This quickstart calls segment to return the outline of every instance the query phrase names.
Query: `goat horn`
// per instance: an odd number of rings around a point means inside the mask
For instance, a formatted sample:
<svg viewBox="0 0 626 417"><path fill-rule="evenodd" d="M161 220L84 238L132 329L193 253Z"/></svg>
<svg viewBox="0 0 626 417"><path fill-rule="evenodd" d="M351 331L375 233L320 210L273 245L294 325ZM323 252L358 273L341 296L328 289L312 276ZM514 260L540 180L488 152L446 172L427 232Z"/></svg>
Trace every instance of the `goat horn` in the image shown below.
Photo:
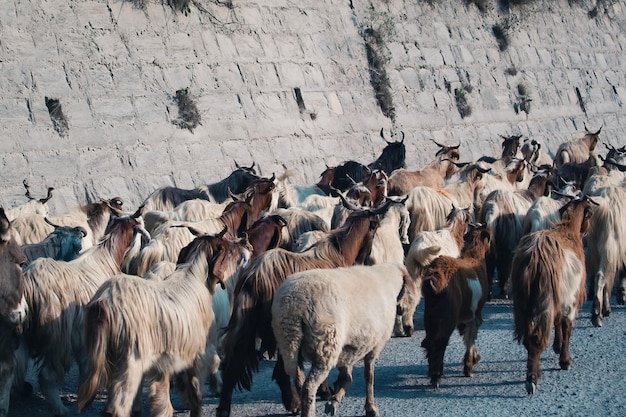
<svg viewBox="0 0 626 417"><path fill-rule="evenodd" d="M405 132L403 131L401 131L402 139L400 141L401 145L404 141L405 137Z"/></svg>
<svg viewBox="0 0 626 417"><path fill-rule="evenodd" d="M84 227L78 226L73 229L76 230L80 232L83 238L87 236L88 232L87 231Z"/></svg>
<svg viewBox="0 0 626 417"><path fill-rule="evenodd" d="M591 196L585 195L583 196L583 200L588 201L593 204L597 206L601 205L590 197Z"/></svg>
<svg viewBox="0 0 626 417"><path fill-rule="evenodd" d="M206 236L206 234L192 226L185 224L174 224L169 226L169 227L178 228L187 228L193 235L197 237L201 237Z"/></svg>
<svg viewBox="0 0 626 417"><path fill-rule="evenodd" d="M241 168L239 164L238 164L236 160L234 160L235 165L237 169L240 169Z"/></svg>
<svg viewBox="0 0 626 417"><path fill-rule="evenodd" d="M145 204L143 204L139 206L135 213L132 214L131 217L137 219L135 218L139 218L143 213L144 207L145 209Z"/></svg>
<svg viewBox="0 0 626 417"><path fill-rule="evenodd" d="M47 217L44 217L44 221L48 224L54 227L55 229L61 227L61 226L54 223L50 221L51 220Z"/></svg>
<svg viewBox="0 0 626 417"><path fill-rule="evenodd" d="M487 173L491 171L491 168L486 169L482 168L478 165L476 165L476 169L481 173Z"/></svg>
<svg viewBox="0 0 626 417"><path fill-rule="evenodd" d="M444 148L445 146L435 141L435 140L431 138L430 140L434 143L441 148Z"/></svg>
<svg viewBox="0 0 626 417"><path fill-rule="evenodd" d="M612 145L606 142L604 142L605 147L609 150L616 151L614 152L618 152L618 150Z"/></svg>
<svg viewBox="0 0 626 417"><path fill-rule="evenodd" d="M561 192L557 190L553 190L553 193L559 196L564 197L571 199L574 199L574 196L569 195Z"/></svg>
<svg viewBox="0 0 626 417"><path fill-rule="evenodd" d="M358 211L362 210L362 208L348 201L340 191L335 189L341 201L343 206L349 210Z"/></svg>
<svg viewBox="0 0 626 417"><path fill-rule="evenodd" d="M39 200L39 202L43 204L47 203L47 201L49 201L52 196L52 192L54 189L54 187L48 187L47 195L46 197Z"/></svg>
<svg viewBox="0 0 626 417"><path fill-rule="evenodd" d="M218 238L223 239L226 234L228 230L229 229L225 226L216 236Z"/></svg>
<svg viewBox="0 0 626 417"><path fill-rule="evenodd" d="M384 132L383 134L384 128L385 127L381 128L380 135L383 140L387 143L389 144L390 143L384 136Z"/></svg>
<svg viewBox="0 0 626 417"><path fill-rule="evenodd" d="M603 124L597 132L590 132L587 127L585 122L583 122L586 133L592 136L596 136L599 135L603 127Z"/></svg>
<svg viewBox="0 0 626 417"><path fill-rule="evenodd" d="M23 182L23 184L26 190L25 196L30 199L35 199L31 196L30 192L30 188L29 184L28 184L26 179L24 179Z"/></svg>

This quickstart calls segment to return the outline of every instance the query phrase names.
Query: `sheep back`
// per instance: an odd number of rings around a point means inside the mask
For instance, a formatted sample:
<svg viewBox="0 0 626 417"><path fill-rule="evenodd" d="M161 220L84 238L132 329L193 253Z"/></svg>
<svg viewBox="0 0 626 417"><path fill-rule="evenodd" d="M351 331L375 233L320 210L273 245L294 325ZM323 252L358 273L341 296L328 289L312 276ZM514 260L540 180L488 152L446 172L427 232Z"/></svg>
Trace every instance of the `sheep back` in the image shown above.
<svg viewBox="0 0 626 417"><path fill-rule="evenodd" d="M281 285L274 298L272 309L272 324L280 351L284 358L286 371L290 374L295 370L299 353L306 359L328 361L335 366L354 363L373 350L376 358L393 331L396 309L396 302L403 285L406 269L401 265L389 263L372 266L358 266L330 269L319 269L293 274ZM348 345L350 349L341 350Z"/></svg>

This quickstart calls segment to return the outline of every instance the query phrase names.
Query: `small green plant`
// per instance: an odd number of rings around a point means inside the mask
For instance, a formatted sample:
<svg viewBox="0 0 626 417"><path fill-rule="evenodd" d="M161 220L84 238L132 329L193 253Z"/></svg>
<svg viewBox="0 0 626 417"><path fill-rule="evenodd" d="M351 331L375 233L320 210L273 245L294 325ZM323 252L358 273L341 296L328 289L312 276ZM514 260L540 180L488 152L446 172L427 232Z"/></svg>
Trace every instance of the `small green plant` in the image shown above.
<svg viewBox="0 0 626 417"><path fill-rule="evenodd" d="M530 97L530 93L528 89L524 84L520 83L517 87L517 101L514 105L514 109L517 115L522 111L529 115L531 104L532 98Z"/></svg>
<svg viewBox="0 0 626 417"><path fill-rule="evenodd" d="M65 137L69 129L68 123L66 118L64 114L59 100L53 98L45 97L45 103L49 113L53 126L55 130L61 137Z"/></svg>
<svg viewBox="0 0 626 417"><path fill-rule="evenodd" d="M460 87L455 89L454 92L457 108L461 117L464 118L471 115L472 111L470 104L468 103L467 96L472 91L472 87L469 85L463 85Z"/></svg>
<svg viewBox="0 0 626 417"><path fill-rule="evenodd" d="M510 43L510 36L511 32L514 28L517 23L517 18L514 16L509 16L500 22L493 25L492 30L498 44L500 51L505 51L508 47Z"/></svg>
<svg viewBox="0 0 626 417"><path fill-rule="evenodd" d="M391 59L390 53L386 46L386 39L390 37L395 31L394 23L390 16L384 12L378 12L372 7L370 7L367 22L360 26L360 32L365 42L366 54L367 57L371 84L374 89L376 100L383 114L388 117L393 121L395 120L395 107L393 103L393 99L391 85L385 66Z"/></svg>
<svg viewBox="0 0 626 417"><path fill-rule="evenodd" d="M189 93L187 88L183 89L177 90L174 99L178 107L178 118L171 122L180 128L187 129L191 132L199 125L201 124L201 117L197 107L194 101Z"/></svg>

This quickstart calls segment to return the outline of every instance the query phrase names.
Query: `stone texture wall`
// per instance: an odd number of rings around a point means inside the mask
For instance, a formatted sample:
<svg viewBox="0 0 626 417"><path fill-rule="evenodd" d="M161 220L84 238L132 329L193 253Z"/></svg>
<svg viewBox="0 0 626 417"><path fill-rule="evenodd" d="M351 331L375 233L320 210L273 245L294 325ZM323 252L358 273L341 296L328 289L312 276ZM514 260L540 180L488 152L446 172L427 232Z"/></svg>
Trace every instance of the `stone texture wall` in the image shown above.
<svg viewBox="0 0 626 417"><path fill-rule="evenodd" d="M3 185L0 189L0 204L10 208L25 201L22 183L26 179L35 195L44 195L48 185L57 188L49 206L56 215L97 198L122 197L131 211L155 188L166 185L188 188L222 179L238 164L258 163L264 175L280 174L287 168L297 171L293 183L313 184L324 168L350 158L370 163L386 145L379 136L380 127L406 133L408 168L418 169L432 159L437 147L429 140L461 144L463 161L485 154L499 155L501 135L521 133L544 141L549 149L584 132L583 121L592 130L604 125L602 139L616 145L624 145L626 86L626 7L616 1L599 0L594 14L595 1L535 0L524 6L504 6L502 0L475 2L489 6L483 11L463 0L378 0L367 2L344 0L231 0L192 0L188 14L173 11L165 1L3 0L0 16L0 156ZM380 35L374 49L390 82L385 96L395 111L393 118L383 115L371 82L366 43L374 32ZM191 130L180 127L176 92L185 88L197 107L201 123ZM492 26L508 27L508 48L500 49ZM461 117L455 96L465 97L472 114ZM50 111L58 101L63 115ZM522 103L530 106L527 112L520 110Z"/></svg>

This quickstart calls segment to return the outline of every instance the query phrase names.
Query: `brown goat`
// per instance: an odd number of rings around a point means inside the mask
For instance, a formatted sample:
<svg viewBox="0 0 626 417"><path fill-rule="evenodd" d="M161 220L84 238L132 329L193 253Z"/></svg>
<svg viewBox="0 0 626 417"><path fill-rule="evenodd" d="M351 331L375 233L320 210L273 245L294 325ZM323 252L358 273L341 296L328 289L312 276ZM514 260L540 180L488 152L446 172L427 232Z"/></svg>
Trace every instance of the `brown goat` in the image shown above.
<svg viewBox="0 0 626 417"><path fill-rule="evenodd" d="M528 353L527 358L526 391L530 395L535 393L540 374L539 363L540 355L547 348L553 324L555 328L553 350L560 355L559 362L561 369L568 370L571 366L569 345L573 322L585 297L585 258L583 250L582 235L587 229L591 215L591 200L585 197L572 200L560 209L561 220L550 229L541 230L524 236L520 241L513 260L511 278L514 313L514 333L516 340L524 345Z"/></svg>
<svg viewBox="0 0 626 417"><path fill-rule="evenodd" d="M441 255L430 264L422 285L422 292L424 299L424 324L426 335L421 345L426 351L429 366L428 373L432 385L438 389L443 373L444 354L452 333L456 327L463 339L466 350L464 358L464 376L472 376L473 367L480 359L475 344L479 327L482 323L482 309L487 300L488 290L485 255L490 245L490 231L485 225L471 225L464 238L465 243L460 259Z"/></svg>
<svg viewBox="0 0 626 417"><path fill-rule="evenodd" d="M459 160L460 156L458 149L461 145L451 146L445 146L433 141L440 148L435 155L435 160L421 170L415 171L411 171L403 168L393 171L389 177L388 192L390 196L407 194L413 188L417 186L423 186L435 188L442 188L445 184L445 180L450 178L456 172L457 166L455 163Z"/></svg>

